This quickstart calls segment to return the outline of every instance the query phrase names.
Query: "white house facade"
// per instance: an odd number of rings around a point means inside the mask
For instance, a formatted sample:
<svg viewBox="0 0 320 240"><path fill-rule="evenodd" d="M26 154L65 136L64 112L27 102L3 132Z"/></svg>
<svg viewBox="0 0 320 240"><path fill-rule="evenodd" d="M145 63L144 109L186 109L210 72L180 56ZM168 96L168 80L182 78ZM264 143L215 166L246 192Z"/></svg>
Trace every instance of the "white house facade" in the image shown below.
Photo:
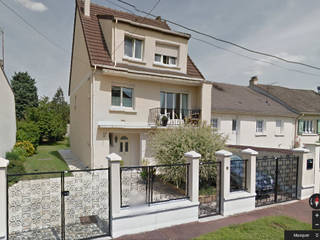
<svg viewBox="0 0 320 240"><path fill-rule="evenodd" d="M16 123L15 104L14 95L9 82L0 61L0 103L1 101L0 108L0 157L4 157L6 152L11 151L16 141Z"/></svg>

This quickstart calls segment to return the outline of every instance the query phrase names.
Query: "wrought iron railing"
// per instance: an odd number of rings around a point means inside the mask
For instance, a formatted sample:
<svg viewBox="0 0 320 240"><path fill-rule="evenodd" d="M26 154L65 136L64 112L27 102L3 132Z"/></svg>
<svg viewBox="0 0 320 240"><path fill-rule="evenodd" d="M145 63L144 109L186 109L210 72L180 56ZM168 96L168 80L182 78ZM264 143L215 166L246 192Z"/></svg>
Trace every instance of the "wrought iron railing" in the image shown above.
<svg viewBox="0 0 320 240"><path fill-rule="evenodd" d="M174 164L172 165L165 165L143 166L121 167L120 174L121 184L120 182L121 190L121 207L136 206L147 204L149 205L155 203L182 199L186 199L189 197L188 190L188 184L189 164Z"/></svg>
<svg viewBox="0 0 320 240"><path fill-rule="evenodd" d="M188 124L192 124L197 125L201 119L201 110L199 109L184 109L164 108L153 108L149 110L149 114L148 123L151 125L161 126L180 125L188 123Z"/></svg>
<svg viewBox="0 0 320 240"><path fill-rule="evenodd" d="M246 191L247 189L247 160L231 160L230 173L230 192L241 191Z"/></svg>

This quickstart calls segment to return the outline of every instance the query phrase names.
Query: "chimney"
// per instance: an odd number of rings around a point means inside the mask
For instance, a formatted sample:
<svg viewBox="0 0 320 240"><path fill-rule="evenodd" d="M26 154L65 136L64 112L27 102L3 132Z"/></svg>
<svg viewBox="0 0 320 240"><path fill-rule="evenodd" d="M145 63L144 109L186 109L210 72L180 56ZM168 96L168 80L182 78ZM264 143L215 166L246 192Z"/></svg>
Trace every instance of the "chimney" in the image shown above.
<svg viewBox="0 0 320 240"><path fill-rule="evenodd" d="M90 0L84 0L84 15L90 17Z"/></svg>
<svg viewBox="0 0 320 240"><path fill-rule="evenodd" d="M257 76L253 76L250 80L249 82L249 86L252 87L256 85L257 85L258 81L258 77Z"/></svg>
<svg viewBox="0 0 320 240"><path fill-rule="evenodd" d="M155 19L158 21L161 21L161 19L162 21L161 16L157 16Z"/></svg>
<svg viewBox="0 0 320 240"><path fill-rule="evenodd" d="M317 88L319 95L320 93L320 86L318 86Z"/></svg>

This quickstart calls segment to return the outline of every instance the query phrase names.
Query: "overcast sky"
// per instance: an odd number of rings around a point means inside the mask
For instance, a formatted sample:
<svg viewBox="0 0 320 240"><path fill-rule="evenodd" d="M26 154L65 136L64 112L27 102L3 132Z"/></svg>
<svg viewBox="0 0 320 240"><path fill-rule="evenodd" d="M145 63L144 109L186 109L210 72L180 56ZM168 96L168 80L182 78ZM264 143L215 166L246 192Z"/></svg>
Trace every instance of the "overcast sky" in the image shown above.
<svg viewBox="0 0 320 240"><path fill-rule="evenodd" d="M300 61L320 67L320 23L320 1L316 0L303 1L299 0L221 0L161 0L152 13L215 36L244 45L253 49L267 52L296 61ZM18 12L41 32L50 38L53 43L61 47L57 47L47 41L0 4L0 26L5 32L5 70L10 79L13 73L19 71L28 71L36 80L40 97L46 95L52 97L59 85L67 95L69 77L75 3L74 0L2 0ZM230 52L216 48L194 39L189 41L189 53L198 67L208 80L243 85L247 85L251 76L258 75L260 83L281 85L295 88L316 89L316 86L320 86L320 71L294 65L282 63L262 56L251 54L233 47L220 43L199 35L191 33L194 37L202 39L229 50ZM151 9L157 0L126 0L142 9L147 10ZM115 0L91 0L93 2L110 7L117 8L109 2L118 2ZM188 31L171 26L175 30L187 32ZM238 54L257 59L248 59ZM307 72L305 75L294 70ZM267 61L278 66L271 65Z"/></svg>

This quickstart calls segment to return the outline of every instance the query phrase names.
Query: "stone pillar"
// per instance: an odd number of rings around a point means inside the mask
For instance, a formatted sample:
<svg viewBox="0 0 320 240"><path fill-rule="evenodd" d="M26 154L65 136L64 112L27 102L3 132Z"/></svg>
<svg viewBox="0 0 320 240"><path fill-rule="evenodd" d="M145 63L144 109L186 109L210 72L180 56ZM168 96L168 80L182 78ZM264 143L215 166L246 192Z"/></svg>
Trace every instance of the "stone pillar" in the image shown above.
<svg viewBox="0 0 320 240"><path fill-rule="evenodd" d="M119 213L120 212L121 202L121 195L120 190L121 188L120 183L121 185L120 178L120 163L122 159L121 156L118 155L114 153L107 155L108 164L109 162L110 174L110 180L109 178L110 184L110 190L111 198L110 196L111 201L110 206L111 204L111 214L110 218L112 219L114 215Z"/></svg>
<svg viewBox="0 0 320 240"><path fill-rule="evenodd" d="M211 98L212 92L211 94L212 87L212 83L206 82L207 83L203 83L201 89L201 120L209 125L211 121Z"/></svg>
<svg viewBox="0 0 320 240"><path fill-rule="evenodd" d="M7 175L6 177L7 172L7 168L9 164L9 161L5 159L1 158L0 159L0 239L7 239Z"/></svg>
<svg viewBox="0 0 320 240"><path fill-rule="evenodd" d="M147 135L144 133L140 133L139 138L140 136L140 160L139 165L143 165L145 164L141 161L145 160L147 145Z"/></svg>
<svg viewBox="0 0 320 240"><path fill-rule="evenodd" d="M232 153L224 150L221 150L216 152L217 161L221 161L221 198L220 196L221 202L221 215L225 216L251 211L255 209L255 193L254 188L252 185L255 180L255 168L253 172L252 170L255 166L255 161L250 160L251 164L247 166L247 180L250 186L250 191L242 191L230 192L230 177L231 159ZM245 152L246 154L249 150ZM255 181L254 184L255 187Z"/></svg>
<svg viewBox="0 0 320 240"><path fill-rule="evenodd" d="M293 149L294 153L295 156L299 157L299 162L297 172L298 170L297 196L300 200L308 198L315 192L314 185L314 169L310 170L307 170L307 160L313 156L309 154L310 152L311 151L307 149L302 147L297 148Z"/></svg>
<svg viewBox="0 0 320 240"><path fill-rule="evenodd" d="M243 158L248 160L247 165L247 170L246 174L247 176L247 180L246 185L249 193L253 195L256 193L256 157L258 154L259 153L255 151L249 148L247 149L242 150L242 154Z"/></svg>
<svg viewBox="0 0 320 240"><path fill-rule="evenodd" d="M201 158L201 154L198 153L194 151L191 151L184 154L184 155L186 159L186 162L190 164L189 166L188 179L188 188L189 198L191 202L199 203L199 159Z"/></svg>

